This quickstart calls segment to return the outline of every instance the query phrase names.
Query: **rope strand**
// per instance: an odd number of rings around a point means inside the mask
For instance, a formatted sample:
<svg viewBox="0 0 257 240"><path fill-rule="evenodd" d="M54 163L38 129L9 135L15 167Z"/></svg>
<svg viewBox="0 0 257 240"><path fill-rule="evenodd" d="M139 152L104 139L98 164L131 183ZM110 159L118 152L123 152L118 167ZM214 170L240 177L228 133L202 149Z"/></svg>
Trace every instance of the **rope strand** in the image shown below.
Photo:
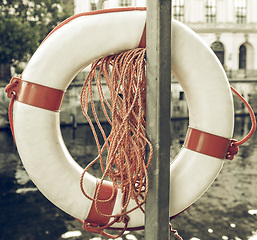
<svg viewBox="0 0 257 240"><path fill-rule="evenodd" d="M245 99L236 89L231 86L230 87L231 89L244 104L247 108L249 112L252 124L252 126L249 132L243 139L239 141L235 139L232 139L228 150L227 153L226 159L233 160L234 156L238 153L239 149L239 146L249 140L254 133L256 129L256 121L255 114L253 110L250 105Z"/></svg>
<svg viewBox="0 0 257 240"><path fill-rule="evenodd" d="M247 108L249 112L252 124L252 126L248 134L241 140L234 143L234 145L239 146L243 144L244 143L249 140L254 133L256 129L256 120L254 112L250 105L245 99L236 89L231 86L230 86L232 91L236 94L245 105Z"/></svg>

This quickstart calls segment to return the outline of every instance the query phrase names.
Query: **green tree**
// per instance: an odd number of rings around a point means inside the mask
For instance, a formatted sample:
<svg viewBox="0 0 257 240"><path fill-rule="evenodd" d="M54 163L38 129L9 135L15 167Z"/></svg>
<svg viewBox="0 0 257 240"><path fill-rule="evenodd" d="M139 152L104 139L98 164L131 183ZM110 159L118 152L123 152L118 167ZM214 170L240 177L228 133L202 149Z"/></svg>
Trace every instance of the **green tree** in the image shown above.
<svg viewBox="0 0 257 240"><path fill-rule="evenodd" d="M0 0L0 81L9 81L11 76L10 69L11 66L17 66L18 62L26 61L36 49L48 33L59 23L72 14L72 8L65 8L62 0Z"/></svg>

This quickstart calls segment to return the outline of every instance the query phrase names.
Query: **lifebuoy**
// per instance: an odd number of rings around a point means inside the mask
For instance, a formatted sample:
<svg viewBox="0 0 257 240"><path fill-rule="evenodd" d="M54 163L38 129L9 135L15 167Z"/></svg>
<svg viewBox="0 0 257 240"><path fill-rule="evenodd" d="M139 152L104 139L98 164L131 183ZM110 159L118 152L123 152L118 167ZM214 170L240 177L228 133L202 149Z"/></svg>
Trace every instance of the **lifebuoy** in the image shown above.
<svg viewBox="0 0 257 240"><path fill-rule="evenodd" d="M106 219L98 219L92 206L92 201L84 197L79 186L80 178L83 170L74 160L68 151L61 136L59 110L64 92L78 72L98 58L138 47L145 26L146 12L144 8L126 8L98 11L77 15L67 20L55 29L40 46L32 57L22 75L22 79L12 79L17 83L15 87L16 99L13 109L13 117L14 135L19 153L26 170L33 181L42 193L57 206L71 215L81 220L92 221L99 225L106 224ZM223 165L233 132L234 117L232 96L225 72L214 54L196 33L175 19L172 23L172 72L183 88L188 102L190 127L188 131L184 146L170 166L170 216L174 216L188 207L200 197L213 182ZM144 226L144 215L139 209L128 214L130 219L128 227L133 228ZM93 176L87 173L84 178L83 184L86 192L93 197L96 189L97 179ZM118 188L113 204L102 210L115 214L119 214L121 203L121 194ZM109 196L112 191L112 184L106 181L104 195ZM128 210L136 206L135 202L131 199ZM123 223L115 223L112 227L123 228Z"/></svg>

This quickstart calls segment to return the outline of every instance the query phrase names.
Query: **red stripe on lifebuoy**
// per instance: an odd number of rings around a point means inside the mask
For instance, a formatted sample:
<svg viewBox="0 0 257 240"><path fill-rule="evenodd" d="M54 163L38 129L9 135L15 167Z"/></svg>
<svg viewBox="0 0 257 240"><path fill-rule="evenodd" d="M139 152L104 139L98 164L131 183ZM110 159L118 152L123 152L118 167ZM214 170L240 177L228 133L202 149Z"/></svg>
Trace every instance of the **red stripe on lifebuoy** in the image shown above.
<svg viewBox="0 0 257 240"><path fill-rule="evenodd" d="M107 200L105 201L99 201L97 204L97 209L96 208L96 203L97 202L93 201L90 211L86 220L85 223L95 224L98 226L103 226L107 225L110 219L110 217L102 216L105 215L109 215L108 216L112 215L113 209L115 204L117 192L117 189L113 188L113 184L110 182L104 181L101 186L98 193L97 199L100 200ZM100 180L97 180L97 184L96 189L95 196L96 198L97 190L100 184ZM99 212L103 214L103 215L102 215L97 212L97 210L98 209Z"/></svg>
<svg viewBox="0 0 257 240"><path fill-rule="evenodd" d="M9 98L13 92L16 95L15 100L29 105L48 110L55 111L59 111L61 107L63 100L65 91L60 90L30 82L19 79L21 78L13 77L10 83L10 85L14 85L8 90L7 94Z"/></svg>
<svg viewBox="0 0 257 240"><path fill-rule="evenodd" d="M198 152L203 154L221 159L225 159L230 145L231 140L224 137L219 136L209 133L201 131L197 129L191 128L189 127L186 135L184 143L184 147L193 151Z"/></svg>
<svg viewBox="0 0 257 240"><path fill-rule="evenodd" d="M146 46L146 24L145 24L143 32L139 43L139 47L141 48L145 48Z"/></svg>

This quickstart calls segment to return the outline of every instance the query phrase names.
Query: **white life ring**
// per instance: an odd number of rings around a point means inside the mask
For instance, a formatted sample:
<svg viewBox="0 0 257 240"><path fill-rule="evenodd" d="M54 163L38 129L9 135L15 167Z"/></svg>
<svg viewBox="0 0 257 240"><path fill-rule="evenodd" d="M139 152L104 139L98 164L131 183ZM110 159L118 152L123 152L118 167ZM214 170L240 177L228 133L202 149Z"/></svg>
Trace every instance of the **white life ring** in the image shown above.
<svg viewBox="0 0 257 240"><path fill-rule="evenodd" d="M32 180L43 194L58 207L78 219L86 220L91 209L92 201L84 197L81 191L79 183L83 170L74 160L65 146L60 129L59 111L51 111L26 104L26 101L21 100L22 91L30 91L24 86L32 84L32 88L43 85L51 89L58 89L64 92L78 72L98 58L138 47L146 21L146 10L139 8L127 8L99 11L78 15L61 24L40 46L32 57L22 75L23 82L20 88L20 99L14 102L13 116L14 135L19 153L26 170ZM170 217L174 216L186 209L204 193L214 180L223 166L227 145L233 134L234 117L232 96L227 79L222 67L214 54L196 33L175 19L172 23L172 72L183 88L188 102L190 126L184 146L170 166ZM139 209L129 214L130 221L127 227L134 228L144 226L144 215ZM87 173L84 179L84 188L91 197L94 197L97 181L95 177ZM226 143L210 147L206 153L201 148L209 144L208 135ZM118 215L121 207L121 194L119 189L112 213ZM112 227L123 228L123 223L115 223ZM137 205L131 199L128 210ZM221 149L221 156L215 156L215 151ZM209 152L214 152L213 157Z"/></svg>

